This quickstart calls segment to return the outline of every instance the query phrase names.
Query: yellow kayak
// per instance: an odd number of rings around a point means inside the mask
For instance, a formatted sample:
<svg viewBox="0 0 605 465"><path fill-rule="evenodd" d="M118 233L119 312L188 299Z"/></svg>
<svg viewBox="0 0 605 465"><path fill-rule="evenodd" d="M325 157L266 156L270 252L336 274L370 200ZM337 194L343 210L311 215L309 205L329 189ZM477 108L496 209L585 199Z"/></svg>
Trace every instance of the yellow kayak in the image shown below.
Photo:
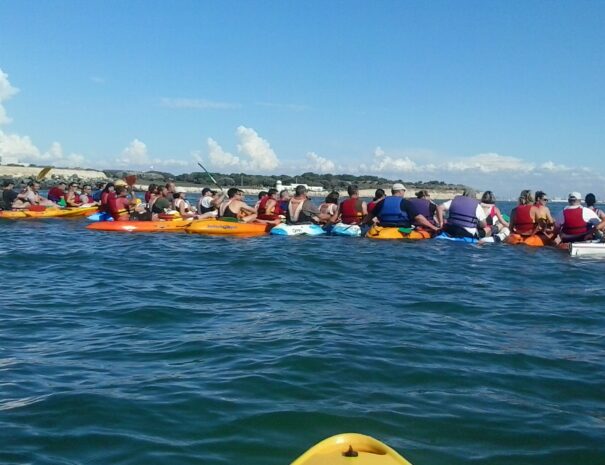
<svg viewBox="0 0 605 465"><path fill-rule="evenodd" d="M4 211L0 211L0 219L22 219L27 217L25 213L22 211L15 211L8 210Z"/></svg>
<svg viewBox="0 0 605 465"><path fill-rule="evenodd" d="M344 433L327 438L311 448L290 465L412 465L408 461L391 448L383 443L369 436L356 433Z"/></svg>
<svg viewBox="0 0 605 465"><path fill-rule="evenodd" d="M77 217L83 217L91 215L98 212L99 211L97 206L87 206L89 207L84 207L68 208L69 213L65 215L64 216L72 218Z"/></svg>
<svg viewBox="0 0 605 465"><path fill-rule="evenodd" d="M52 208L48 208L42 211L34 211L24 210L25 215L30 218L54 218L68 216L72 213L69 209Z"/></svg>

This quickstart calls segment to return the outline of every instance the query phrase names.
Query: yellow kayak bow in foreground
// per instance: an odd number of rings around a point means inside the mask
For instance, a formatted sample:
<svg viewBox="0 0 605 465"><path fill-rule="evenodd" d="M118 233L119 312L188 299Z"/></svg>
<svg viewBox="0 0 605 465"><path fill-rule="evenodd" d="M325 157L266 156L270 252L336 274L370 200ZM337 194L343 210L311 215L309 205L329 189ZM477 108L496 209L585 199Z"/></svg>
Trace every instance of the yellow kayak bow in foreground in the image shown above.
<svg viewBox="0 0 605 465"><path fill-rule="evenodd" d="M311 448L292 463L291 465L412 465L408 461L391 448L383 443L369 436L355 433L345 433L330 437L322 441Z"/></svg>

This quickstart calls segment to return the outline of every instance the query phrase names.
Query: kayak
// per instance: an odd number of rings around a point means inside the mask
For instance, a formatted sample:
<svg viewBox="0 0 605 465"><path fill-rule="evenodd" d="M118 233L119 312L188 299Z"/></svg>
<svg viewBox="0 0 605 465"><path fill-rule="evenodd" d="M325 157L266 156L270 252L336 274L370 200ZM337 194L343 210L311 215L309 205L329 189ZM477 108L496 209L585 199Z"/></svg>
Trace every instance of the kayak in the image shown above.
<svg viewBox="0 0 605 465"><path fill-rule="evenodd" d="M186 232L195 234L227 236L259 236L267 234L273 225L269 224L252 222L248 223L210 219L194 220L187 228Z"/></svg>
<svg viewBox="0 0 605 465"><path fill-rule="evenodd" d="M328 234L321 226L313 224L290 225L284 224L279 224L271 229L271 235L292 236L298 236L300 235L315 236Z"/></svg>
<svg viewBox="0 0 605 465"><path fill-rule="evenodd" d="M577 242L568 244L569 252L572 257L589 256L601 256L605 257L605 243L598 241L591 241L587 242Z"/></svg>
<svg viewBox="0 0 605 465"><path fill-rule="evenodd" d="M355 433L346 433L333 436L322 441L311 448L293 462L291 465L412 465L408 461L394 450L385 444L369 436Z"/></svg>
<svg viewBox="0 0 605 465"><path fill-rule="evenodd" d="M99 231L126 232L149 232L172 231L184 231L186 227L191 224L191 220L175 220L173 221L102 221L89 224L86 228L90 230Z"/></svg>
<svg viewBox="0 0 605 465"><path fill-rule="evenodd" d="M113 217L109 214L105 212L96 212L98 213L94 213L91 215L87 216L87 220L95 222L104 221L114 221Z"/></svg>
<svg viewBox="0 0 605 465"><path fill-rule="evenodd" d="M66 217L74 213L68 209L52 208L48 208L42 211L36 211L24 210L25 215L30 218L35 218L39 219L50 218Z"/></svg>
<svg viewBox="0 0 605 465"><path fill-rule="evenodd" d="M361 237L362 233L361 227L359 225L353 224L338 223L333 225L329 228L330 229L326 228L328 233L332 235L338 236L355 237Z"/></svg>
<svg viewBox="0 0 605 465"><path fill-rule="evenodd" d="M548 244L548 243L543 236L538 234L527 236L522 236L518 234L513 233L505 239L505 243L512 245L526 245L532 247L542 247Z"/></svg>
<svg viewBox="0 0 605 465"><path fill-rule="evenodd" d="M478 242L478 239L474 238L466 237L454 237L444 232L443 232L436 236L435 235L435 239L442 240L447 240L457 242L467 243L471 243L473 244Z"/></svg>
<svg viewBox="0 0 605 465"><path fill-rule="evenodd" d="M98 206L90 206L88 207L82 207L70 208L66 209L69 213L64 216L72 218L77 217L85 217L98 212Z"/></svg>
<svg viewBox="0 0 605 465"><path fill-rule="evenodd" d="M431 235L429 232L422 229L403 228L393 227L384 227L376 225L373 225L365 236L371 239L386 240L399 240L403 239L408 240L421 240L430 239Z"/></svg>
<svg viewBox="0 0 605 465"><path fill-rule="evenodd" d="M4 211L0 211L0 219L8 219L12 220L17 219L22 219L27 218L26 214L22 211L16 211L6 210Z"/></svg>

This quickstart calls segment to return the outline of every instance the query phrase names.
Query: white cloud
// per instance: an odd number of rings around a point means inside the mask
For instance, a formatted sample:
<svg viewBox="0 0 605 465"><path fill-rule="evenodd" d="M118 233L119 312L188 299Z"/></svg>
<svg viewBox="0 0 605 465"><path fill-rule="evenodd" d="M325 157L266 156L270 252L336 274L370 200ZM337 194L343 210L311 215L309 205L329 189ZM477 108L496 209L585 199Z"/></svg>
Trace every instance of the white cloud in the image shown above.
<svg viewBox="0 0 605 465"><path fill-rule="evenodd" d="M163 158L151 157L148 152L147 145L136 137L130 142L128 146L124 148L119 158L116 159L116 163L121 166L128 167L144 168L153 169L154 167L185 167L191 164L187 161L173 158Z"/></svg>
<svg viewBox="0 0 605 465"><path fill-rule="evenodd" d="M161 104L162 106L175 109L215 109L222 110L237 109L243 107L239 103L217 102L204 99L180 98L161 98Z"/></svg>
<svg viewBox="0 0 605 465"><path fill-rule="evenodd" d="M39 149L34 145L28 136L21 136L17 134L7 134L0 130L0 156L15 158L38 156L40 153Z"/></svg>
<svg viewBox="0 0 605 465"><path fill-rule="evenodd" d="M270 145L268 141L259 136L255 129L239 126L236 131L239 142L237 145L238 155L234 155L221 147L219 143L212 138L208 138L207 141L210 164L217 169L226 168L234 168L251 171L272 171L280 164L279 160Z"/></svg>
<svg viewBox="0 0 605 465"><path fill-rule="evenodd" d="M19 89L11 85L8 79L8 74L4 73L2 69L0 69L0 125L10 123L13 119L9 118L3 105L3 102L9 99L18 93Z"/></svg>
<svg viewBox="0 0 605 465"><path fill-rule="evenodd" d="M535 164L515 157L504 156L494 153L486 153L460 159L452 162L447 162L445 168L449 171L478 171L483 173L506 172L532 172L535 168Z"/></svg>
<svg viewBox="0 0 605 465"><path fill-rule="evenodd" d="M336 167L335 163L330 160L325 158L318 155L314 152L309 152L306 156L311 162L308 167L312 172L321 173L333 173Z"/></svg>
<svg viewBox="0 0 605 465"><path fill-rule="evenodd" d="M552 161L548 161L540 165L540 169L550 172L556 172L569 171L571 168L561 164L556 164ZM582 169L586 170L586 167Z"/></svg>
<svg viewBox="0 0 605 465"><path fill-rule="evenodd" d="M369 168L369 171L381 173L410 173L418 170L418 165L408 157L394 158L386 155L383 149L378 146L374 152L374 159Z"/></svg>

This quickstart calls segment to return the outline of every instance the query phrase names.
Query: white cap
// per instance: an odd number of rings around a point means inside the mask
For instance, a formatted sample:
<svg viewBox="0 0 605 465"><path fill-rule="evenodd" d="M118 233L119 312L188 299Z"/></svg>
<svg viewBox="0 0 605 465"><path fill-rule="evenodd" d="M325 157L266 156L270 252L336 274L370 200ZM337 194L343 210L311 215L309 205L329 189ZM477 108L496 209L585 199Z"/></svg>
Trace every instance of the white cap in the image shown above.
<svg viewBox="0 0 605 465"><path fill-rule="evenodd" d="M578 200L581 200L582 198L581 194L578 192L572 192L568 195L568 199L570 199L574 198Z"/></svg>
<svg viewBox="0 0 605 465"><path fill-rule="evenodd" d="M401 183L395 183L394 185L393 183L392 189L393 191L397 191L406 190L405 186Z"/></svg>

